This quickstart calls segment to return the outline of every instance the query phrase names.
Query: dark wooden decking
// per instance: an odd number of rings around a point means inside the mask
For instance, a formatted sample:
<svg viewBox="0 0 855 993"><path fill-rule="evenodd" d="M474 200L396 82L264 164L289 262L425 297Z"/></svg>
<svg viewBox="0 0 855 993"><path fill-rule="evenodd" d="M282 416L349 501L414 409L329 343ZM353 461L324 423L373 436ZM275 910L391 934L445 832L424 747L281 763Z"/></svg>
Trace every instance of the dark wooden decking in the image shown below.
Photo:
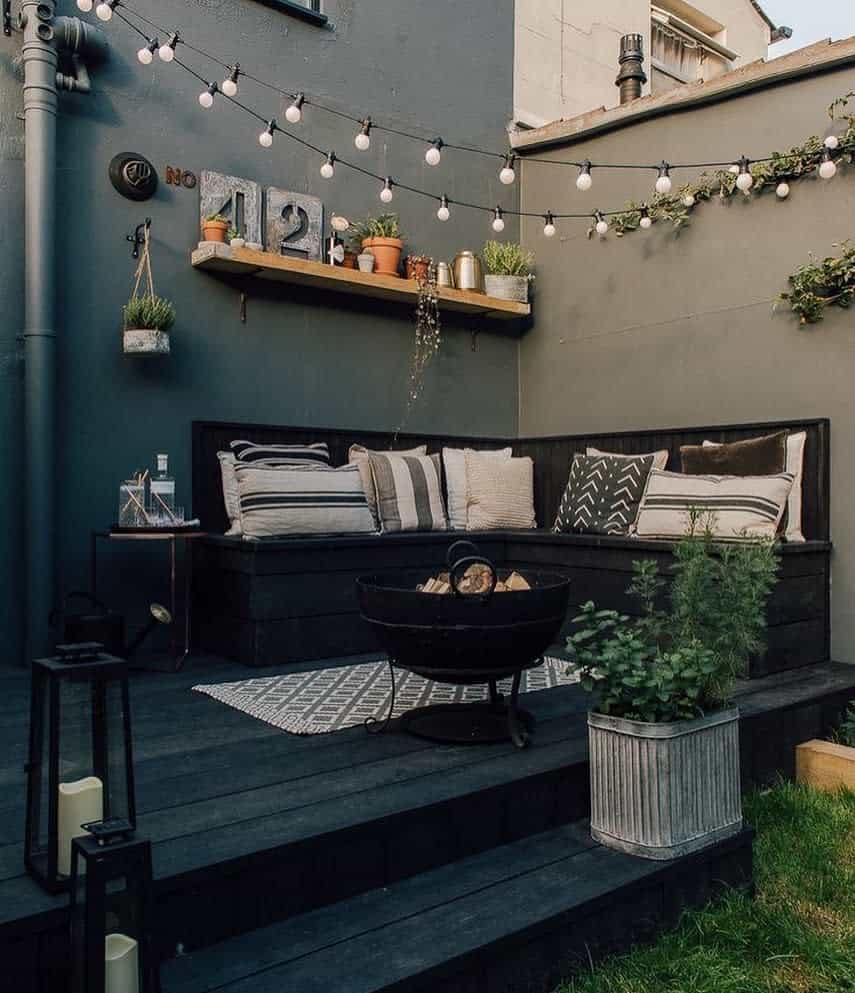
<svg viewBox="0 0 855 993"><path fill-rule="evenodd" d="M396 732L370 738L360 727L326 736L294 737L189 690L193 684L268 675L214 659L194 659L186 672L174 675L133 674L132 699L140 834L153 839L160 947L167 957L180 945L188 951L298 915L577 821L588 813L586 696L574 685L527 695L526 704L538 720L534 747L522 753L507 745L468 747L437 746ZM48 896L23 873L22 839L28 679L24 672L5 672L0 679L0 959L16 993L61 993L66 988L65 899ZM855 668L829 663L753 681L740 687L745 783L765 781L777 771L792 773L794 744L823 732L855 692Z"/></svg>

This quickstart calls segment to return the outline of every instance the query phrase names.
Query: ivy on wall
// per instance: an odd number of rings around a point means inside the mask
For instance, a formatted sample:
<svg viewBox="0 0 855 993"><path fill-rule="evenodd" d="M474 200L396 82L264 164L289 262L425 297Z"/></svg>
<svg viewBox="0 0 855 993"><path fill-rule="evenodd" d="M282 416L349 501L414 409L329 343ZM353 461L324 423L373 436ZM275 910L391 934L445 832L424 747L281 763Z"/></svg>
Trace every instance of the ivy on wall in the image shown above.
<svg viewBox="0 0 855 993"><path fill-rule="evenodd" d="M723 200L738 194L750 196L774 189L780 197L788 195L788 184L807 175L815 174L828 150L823 139L815 135L786 152L774 152L769 161L753 163L749 167L753 180L752 188L743 194L737 185L737 174L727 169L702 174L696 182L684 184L676 193L655 194L649 202L628 202L626 210L613 216L610 223L611 228L619 237L642 228L642 218L649 218L654 223L662 221L670 222L678 229L686 225L697 206L716 197ZM832 101L827 111L830 120L845 122L846 131L838 136L836 161L851 164L855 158L855 108L849 109L855 99L855 90ZM588 238L592 237L595 227L593 221L588 231Z"/></svg>
<svg viewBox="0 0 855 993"><path fill-rule="evenodd" d="M826 307L834 305L847 309L855 300L855 243L846 242L839 246L842 250L840 255L828 257L818 262L812 255L811 260L798 268L789 278L791 289L780 295L779 302L785 302L793 312L799 315L801 325L817 323L823 319Z"/></svg>

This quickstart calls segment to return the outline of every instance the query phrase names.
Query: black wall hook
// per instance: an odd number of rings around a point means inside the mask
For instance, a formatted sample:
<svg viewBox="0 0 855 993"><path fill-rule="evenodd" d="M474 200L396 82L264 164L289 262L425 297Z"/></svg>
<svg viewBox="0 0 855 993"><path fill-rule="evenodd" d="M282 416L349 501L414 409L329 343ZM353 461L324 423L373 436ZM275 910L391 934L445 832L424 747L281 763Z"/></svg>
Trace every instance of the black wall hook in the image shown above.
<svg viewBox="0 0 855 993"><path fill-rule="evenodd" d="M132 255L134 259L139 259L139 248L145 241L145 235L141 231L149 231L152 223L151 217L147 217L145 221L136 226L134 233L126 235L126 240L133 244Z"/></svg>
<svg viewBox="0 0 855 993"><path fill-rule="evenodd" d="M2 8L3 32L6 37L11 36L12 32L11 0L2 0Z"/></svg>

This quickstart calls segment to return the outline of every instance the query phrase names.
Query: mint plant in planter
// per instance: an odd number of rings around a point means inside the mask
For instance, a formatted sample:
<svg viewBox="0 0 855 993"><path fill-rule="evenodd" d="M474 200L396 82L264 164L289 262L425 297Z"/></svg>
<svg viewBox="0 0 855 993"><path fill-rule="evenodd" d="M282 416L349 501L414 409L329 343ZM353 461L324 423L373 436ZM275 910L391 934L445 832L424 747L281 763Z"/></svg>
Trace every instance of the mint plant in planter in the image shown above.
<svg viewBox="0 0 855 993"><path fill-rule="evenodd" d="M525 250L519 244L508 242L486 241L482 254L485 270L485 291L487 295L502 299L511 300L524 303L528 302L529 284L533 278L532 271L534 254Z"/></svg>
<svg viewBox="0 0 855 993"><path fill-rule="evenodd" d="M697 850L738 832L742 827L738 710L732 703L733 680L745 673L749 658L764 648L767 602L776 581L778 562L773 542L750 540L733 544L718 544L693 520L689 534L675 545L673 579L665 610L660 609L665 583L653 562L635 562L635 576L627 592L640 603L640 615L633 618L586 603L574 621L579 629L566 640L573 667L596 702L588 714L593 838L606 846L653 859L668 859Z"/></svg>

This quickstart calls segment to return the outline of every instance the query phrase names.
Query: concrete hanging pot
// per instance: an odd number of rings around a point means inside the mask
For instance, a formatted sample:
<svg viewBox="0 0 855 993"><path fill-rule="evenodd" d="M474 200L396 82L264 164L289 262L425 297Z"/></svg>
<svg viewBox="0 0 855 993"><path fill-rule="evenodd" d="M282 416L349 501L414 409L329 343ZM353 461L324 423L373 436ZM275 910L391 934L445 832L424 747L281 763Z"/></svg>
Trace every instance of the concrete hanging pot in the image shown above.
<svg viewBox="0 0 855 993"><path fill-rule="evenodd" d="M148 356L166 355L170 353L170 335L166 332L154 329L136 328L126 328L123 332L123 350L125 354Z"/></svg>
<svg viewBox="0 0 855 993"><path fill-rule="evenodd" d="M524 303L528 303L529 285L529 277L513 275L495 275L487 274L484 278L486 295L496 298Z"/></svg>
<svg viewBox="0 0 855 993"><path fill-rule="evenodd" d="M170 329L174 322L175 311L171 302L155 294L150 259L150 230L146 225L143 248L135 276L135 280L131 296L124 309L123 350L125 354L148 356L166 355L170 353ZM139 292L143 276L147 279L145 292Z"/></svg>

